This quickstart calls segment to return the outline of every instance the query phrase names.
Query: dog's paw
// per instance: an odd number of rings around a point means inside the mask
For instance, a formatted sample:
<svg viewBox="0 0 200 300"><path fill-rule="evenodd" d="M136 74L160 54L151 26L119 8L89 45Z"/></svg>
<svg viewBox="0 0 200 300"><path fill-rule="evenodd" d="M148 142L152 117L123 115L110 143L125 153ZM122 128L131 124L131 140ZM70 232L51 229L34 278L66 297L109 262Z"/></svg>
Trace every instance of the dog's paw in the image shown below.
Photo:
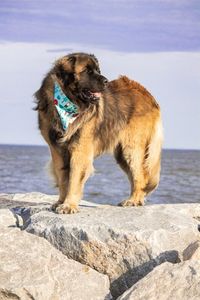
<svg viewBox="0 0 200 300"><path fill-rule="evenodd" d="M79 212L78 206L77 205L69 204L61 204L57 206L55 210L57 212L55 213L62 214L73 214Z"/></svg>
<svg viewBox="0 0 200 300"><path fill-rule="evenodd" d="M56 209L60 204L61 206L62 202L58 200L58 201L53 204L52 203L51 209L54 211L56 211Z"/></svg>
<svg viewBox="0 0 200 300"><path fill-rule="evenodd" d="M144 204L144 202L142 201L135 201L128 199L126 200L125 200L119 203L118 206L126 207L137 206L143 206Z"/></svg>

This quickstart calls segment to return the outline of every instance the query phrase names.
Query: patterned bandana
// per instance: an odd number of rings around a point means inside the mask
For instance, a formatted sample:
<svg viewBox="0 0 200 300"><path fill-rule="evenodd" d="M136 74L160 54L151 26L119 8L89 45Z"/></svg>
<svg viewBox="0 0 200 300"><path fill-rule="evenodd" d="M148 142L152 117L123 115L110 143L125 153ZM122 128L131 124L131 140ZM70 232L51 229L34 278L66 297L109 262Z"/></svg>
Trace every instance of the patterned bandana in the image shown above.
<svg viewBox="0 0 200 300"><path fill-rule="evenodd" d="M60 86L57 82L55 82L54 87L54 104L60 117L61 122L64 130L65 130L68 128L69 124L73 123L78 116L78 106L71 102L67 96L65 95Z"/></svg>

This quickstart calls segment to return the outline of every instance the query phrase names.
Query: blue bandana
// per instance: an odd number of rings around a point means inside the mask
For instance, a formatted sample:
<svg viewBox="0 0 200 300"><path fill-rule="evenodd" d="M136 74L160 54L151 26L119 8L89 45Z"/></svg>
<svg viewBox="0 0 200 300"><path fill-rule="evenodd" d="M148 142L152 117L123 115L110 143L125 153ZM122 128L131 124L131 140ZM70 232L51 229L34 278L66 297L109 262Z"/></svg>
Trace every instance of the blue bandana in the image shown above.
<svg viewBox="0 0 200 300"><path fill-rule="evenodd" d="M60 117L61 122L64 130L66 130L70 124L74 122L78 115L78 106L71 102L69 98L65 95L60 86L56 81L54 84L54 104Z"/></svg>

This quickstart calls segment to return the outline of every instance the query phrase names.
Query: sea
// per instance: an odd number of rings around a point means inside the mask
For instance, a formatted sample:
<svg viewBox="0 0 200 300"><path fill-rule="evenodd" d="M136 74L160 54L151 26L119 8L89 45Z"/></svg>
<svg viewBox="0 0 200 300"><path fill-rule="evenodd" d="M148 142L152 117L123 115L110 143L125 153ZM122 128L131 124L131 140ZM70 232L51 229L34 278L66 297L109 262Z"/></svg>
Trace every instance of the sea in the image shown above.
<svg viewBox="0 0 200 300"><path fill-rule="evenodd" d="M50 158L49 149L45 146L27 146L5 145L0 145L0 193L17 193L38 192L56 195L59 191L53 187L53 183L49 177L46 166ZM147 204L170 203L200 203L200 150L163 150L162 155L162 159L161 178L159 186L146 200ZM89 178L85 186L84 199L96 203L117 205L121 201L129 196L129 183L126 176L117 164L112 156L108 155L104 155L94 161L95 172L93 176Z"/></svg>

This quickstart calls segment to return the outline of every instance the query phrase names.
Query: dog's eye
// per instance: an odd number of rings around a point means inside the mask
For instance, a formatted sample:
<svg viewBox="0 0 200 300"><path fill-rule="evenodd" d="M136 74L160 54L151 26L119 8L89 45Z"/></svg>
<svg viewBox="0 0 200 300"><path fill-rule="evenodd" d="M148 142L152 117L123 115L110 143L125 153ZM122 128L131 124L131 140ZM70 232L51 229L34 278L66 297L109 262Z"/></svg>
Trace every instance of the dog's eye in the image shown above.
<svg viewBox="0 0 200 300"><path fill-rule="evenodd" d="M87 72L88 74L92 74L93 72L93 70L89 68L87 68Z"/></svg>

